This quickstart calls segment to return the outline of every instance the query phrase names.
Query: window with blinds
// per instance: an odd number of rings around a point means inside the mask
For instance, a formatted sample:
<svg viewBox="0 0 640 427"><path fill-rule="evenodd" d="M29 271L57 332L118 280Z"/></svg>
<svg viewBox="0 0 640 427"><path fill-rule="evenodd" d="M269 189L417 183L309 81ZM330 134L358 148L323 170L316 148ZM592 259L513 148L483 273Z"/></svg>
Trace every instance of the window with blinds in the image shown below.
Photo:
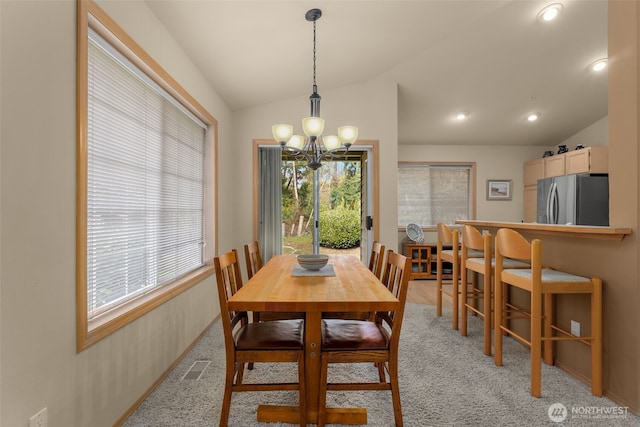
<svg viewBox="0 0 640 427"><path fill-rule="evenodd" d="M398 227L402 228L411 223L424 227L435 227L437 223L454 224L456 220L467 219L472 219L475 196L473 165L469 164L439 164L417 163L401 163L398 167Z"/></svg>
<svg viewBox="0 0 640 427"><path fill-rule="evenodd" d="M90 30L88 48L87 235L87 311L89 319L107 310L175 279L203 265L204 163L205 125L94 32Z"/></svg>
<svg viewBox="0 0 640 427"><path fill-rule="evenodd" d="M216 154L217 120L173 78L93 1L77 2L77 116L76 301L77 351L82 351L215 274L211 260L216 251L217 205Z"/></svg>

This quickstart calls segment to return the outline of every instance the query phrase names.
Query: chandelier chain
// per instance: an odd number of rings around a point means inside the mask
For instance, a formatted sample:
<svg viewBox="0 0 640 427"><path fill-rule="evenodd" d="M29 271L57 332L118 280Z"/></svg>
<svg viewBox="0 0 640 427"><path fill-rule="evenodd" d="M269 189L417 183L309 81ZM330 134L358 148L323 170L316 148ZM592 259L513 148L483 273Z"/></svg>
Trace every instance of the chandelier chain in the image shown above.
<svg viewBox="0 0 640 427"><path fill-rule="evenodd" d="M314 90L317 85L316 82L316 21L314 18L313 25L313 82Z"/></svg>

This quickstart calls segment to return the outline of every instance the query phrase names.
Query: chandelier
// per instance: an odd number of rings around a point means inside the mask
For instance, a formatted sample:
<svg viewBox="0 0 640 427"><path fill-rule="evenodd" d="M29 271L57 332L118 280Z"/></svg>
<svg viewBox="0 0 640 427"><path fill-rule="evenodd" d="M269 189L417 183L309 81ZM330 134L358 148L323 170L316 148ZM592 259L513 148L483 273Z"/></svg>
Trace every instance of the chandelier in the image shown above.
<svg viewBox="0 0 640 427"><path fill-rule="evenodd" d="M306 20L313 22L313 92L310 97L310 117L302 118L302 129L307 138L293 133L293 126L286 124L278 124L271 126L274 139L279 142L281 146L299 160L306 160L311 170L316 170L321 166L324 159L345 154L358 137L358 128L354 126L342 126L338 128L337 135L331 135L323 136L324 126L324 120L320 116L320 96L317 92L316 75L316 22L321 16L323 12L319 9L311 9L305 13Z"/></svg>

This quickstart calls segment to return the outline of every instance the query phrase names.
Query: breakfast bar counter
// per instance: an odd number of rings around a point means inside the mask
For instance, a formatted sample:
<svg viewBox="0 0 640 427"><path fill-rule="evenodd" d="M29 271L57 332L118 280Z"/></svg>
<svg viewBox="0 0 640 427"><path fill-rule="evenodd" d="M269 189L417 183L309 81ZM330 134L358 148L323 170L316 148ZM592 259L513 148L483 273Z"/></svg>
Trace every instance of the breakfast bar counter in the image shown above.
<svg viewBox="0 0 640 427"><path fill-rule="evenodd" d="M507 222L476 220L457 220L456 224L464 224L471 225L479 229L485 228L510 228L522 232L534 232L537 234L563 236L575 238L581 238L607 240L617 240L621 241L626 235L631 234L631 228L621 227L595 226L565 225L513 222Z"/></svg>

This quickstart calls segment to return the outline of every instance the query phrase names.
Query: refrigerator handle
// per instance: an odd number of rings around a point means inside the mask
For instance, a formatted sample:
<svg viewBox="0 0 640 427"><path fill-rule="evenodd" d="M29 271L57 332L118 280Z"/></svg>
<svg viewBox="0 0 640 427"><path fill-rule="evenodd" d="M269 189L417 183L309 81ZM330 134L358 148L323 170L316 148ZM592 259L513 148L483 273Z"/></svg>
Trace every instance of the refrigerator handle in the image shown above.
<svg viewBox="0 0 640 427"><path fill-rule="evenodd" d="M551 216L552 220L549 222L556 225L558 222L559 208L559 204L558 189L557 184L554 182L552 185L551 206Z"/></svg>
<svg viewBox="0 0 640 427"><path fill-rule="evenodd" d="M547 219L547 223L551 224L552 223L553 223L552 219L551 204L552 200L553 187L554 183L552 181L550 187L549 185L548 191L546 195L545 207L545 211Z"/></svg>

